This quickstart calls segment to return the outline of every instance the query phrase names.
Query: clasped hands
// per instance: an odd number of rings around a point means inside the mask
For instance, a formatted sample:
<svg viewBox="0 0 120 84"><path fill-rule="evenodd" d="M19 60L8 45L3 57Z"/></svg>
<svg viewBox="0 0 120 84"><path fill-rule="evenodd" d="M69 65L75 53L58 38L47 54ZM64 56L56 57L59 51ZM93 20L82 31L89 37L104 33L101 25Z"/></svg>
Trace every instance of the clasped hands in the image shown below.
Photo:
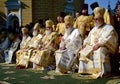
<svg viewBox="0 0 120 84"><path fill-rule="evenodd" d="M65 46L70 42L70 40L66 40L62 39L61 42L60 48L58 49L63 50L67 49L66 48Z"/></svg>
<svg viewBox="0 0 120 84"><path fill-rule="evenodd" d="M98 42L96 42L93 46L92 44L93 51L94 51L100 48L101 46L102 48L102 44ZM81 50L85 48L87 44L83 45L80 47L80 51Z"/></svg>

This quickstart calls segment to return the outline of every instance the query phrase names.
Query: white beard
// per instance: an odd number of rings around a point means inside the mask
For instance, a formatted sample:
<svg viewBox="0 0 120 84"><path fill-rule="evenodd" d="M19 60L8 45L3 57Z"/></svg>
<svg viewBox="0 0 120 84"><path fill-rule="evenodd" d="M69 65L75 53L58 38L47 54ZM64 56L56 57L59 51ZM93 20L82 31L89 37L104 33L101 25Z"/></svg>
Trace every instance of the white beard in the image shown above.
<svg viewBox="0 0 120 84"><path fill-rule="evenodd" d="M22 40L26 40L27 36L26 34L25 36L23 36Z"/></svg>
<svg viewBox="0 0 120 84"><path fill-rule="evenodd" d="M49 30L46 30L45 33L47 35L51 33L53 31Z"/></svg>
<svg viewBox="0 0 120 84"><path fill-rule="evenodd" d="M38 31L33 31L32 35L35 36L39 35L38 34Z"/></svg>
<svg viewBox="0 0 120 84"><path fill-rule="evenodd" d="M95 27L99 27L103 24L98 23L95 22Z"/></svg>
<svg viewBox="0 0 120 84"><path fill-rule="evenodd" d="M72 32L73 28L67 28L65 34L66 32L67 36L71 34L71 30Z"/></svg>

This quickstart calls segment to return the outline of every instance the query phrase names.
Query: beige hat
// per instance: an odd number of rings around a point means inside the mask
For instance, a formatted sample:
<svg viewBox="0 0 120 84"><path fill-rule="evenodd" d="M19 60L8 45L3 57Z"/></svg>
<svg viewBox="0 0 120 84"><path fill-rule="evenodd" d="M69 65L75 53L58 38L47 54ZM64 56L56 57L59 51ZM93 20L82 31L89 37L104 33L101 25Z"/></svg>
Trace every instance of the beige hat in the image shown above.
<svg viewBox="0 0 120 84"><path fill-rule="evenodd" d="M54 23L52 20L47 20L45 23L46 27L53 27Z"/></svg>
<svg viewBox="0 0 120 84"><path fill-rule="evenodd" d="M24 27L21 29L22 33L28 33L28 28Z"/></svg>
<svg viewBox="0 0 120 84"><path fill-rule="evenodd" d="M99 17L103 17L105 12L105 9L101 7L96 7L94 10L94 12L95 16Z"/></svg>
<svg viewBox="0 0 120 84"><path fill-rule="evenodd" d="M73 24L74 20L74 18L72 16L68 15L64 17L65 24Z"/></svg>
<svg viewBox="0 0 120 84"><path fill-rule="evenodd" d="M33 26L35 27L33 28L38 30L40 28L40 24L38 23L37 23Z"/></svg>

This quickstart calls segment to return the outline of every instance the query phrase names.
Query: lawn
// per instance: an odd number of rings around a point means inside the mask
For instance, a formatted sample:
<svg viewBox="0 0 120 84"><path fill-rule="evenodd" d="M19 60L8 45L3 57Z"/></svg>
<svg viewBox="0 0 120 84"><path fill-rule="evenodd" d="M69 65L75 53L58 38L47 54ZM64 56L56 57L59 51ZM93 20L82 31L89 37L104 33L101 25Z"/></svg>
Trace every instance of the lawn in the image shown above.
<svg viewBox="0 0 120 84"><path fill-rule="evenodd" d="M77 73L60 75L61 74L55 74L54 71L36 71L31 69L33 68L23 69L17 69L15 68L15 64L8 64L0 63L0 84L120 84L120 73L113 74L113 75L107 78L106 78L90 79L90 78L83 76L79 76L81 75Z"/></svg>

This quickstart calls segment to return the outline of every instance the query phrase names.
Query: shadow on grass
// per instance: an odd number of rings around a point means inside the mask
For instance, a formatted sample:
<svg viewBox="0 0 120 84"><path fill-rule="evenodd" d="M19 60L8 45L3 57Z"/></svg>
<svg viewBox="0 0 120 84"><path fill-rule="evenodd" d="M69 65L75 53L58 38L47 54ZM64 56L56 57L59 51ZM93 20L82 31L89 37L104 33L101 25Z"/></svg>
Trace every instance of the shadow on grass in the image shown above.
<svg viewBox="0 0 120 84"><path fill-rule="evenodd" d="M113 84L120 81L120 75L114 75L110 77L106 78L90 79L79 79L75 77L76 76L74 75L78 73L71 74L61 75L57 74L59 75L53 74L53 72L49 71L36 71L31 69L33 68L23 69L17 69L15 68L15 64L7 64L9 65L3 64L1 62L0 66L0 84L2 84L1 82L7 82L3 84L9 84L9 83L12 84L74 84L72 83L77 84L104 84L108 83L106 84L111 84L111 82L108 81L112 81L112 83Z"/></svg>

